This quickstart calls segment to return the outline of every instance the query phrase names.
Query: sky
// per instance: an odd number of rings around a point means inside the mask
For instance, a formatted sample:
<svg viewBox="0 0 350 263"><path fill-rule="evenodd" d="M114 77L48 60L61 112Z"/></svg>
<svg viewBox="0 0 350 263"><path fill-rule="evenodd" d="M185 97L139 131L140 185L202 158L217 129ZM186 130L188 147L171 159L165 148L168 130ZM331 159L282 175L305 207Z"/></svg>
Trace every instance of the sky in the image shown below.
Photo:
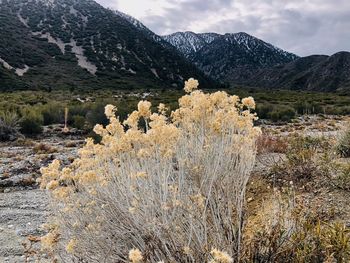
<svg viewBox="0 0 350 263"><path fill-rule="evenodd" d="M96 0L103 6L121 11L135 17L154 32L161 35L182 31L228 33L245 32L281 48L301 56L316 54L323 54L330 55L340 51L350 51L350 0L209 0Z"/></svg>

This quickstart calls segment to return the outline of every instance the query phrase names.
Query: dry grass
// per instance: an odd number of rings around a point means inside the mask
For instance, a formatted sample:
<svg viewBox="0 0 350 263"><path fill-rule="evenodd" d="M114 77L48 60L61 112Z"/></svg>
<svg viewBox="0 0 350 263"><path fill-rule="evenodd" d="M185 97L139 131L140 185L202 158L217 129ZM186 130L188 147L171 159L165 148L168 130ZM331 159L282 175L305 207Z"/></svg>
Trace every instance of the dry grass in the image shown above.
<svg viewBox="0 0 350 263"><path fill-rule="evenodd" d="M57 148L56 148L44 143L40 143L36 144L33 148L33 151L38 154L50 154L54 153L58 151Z"/></svg>

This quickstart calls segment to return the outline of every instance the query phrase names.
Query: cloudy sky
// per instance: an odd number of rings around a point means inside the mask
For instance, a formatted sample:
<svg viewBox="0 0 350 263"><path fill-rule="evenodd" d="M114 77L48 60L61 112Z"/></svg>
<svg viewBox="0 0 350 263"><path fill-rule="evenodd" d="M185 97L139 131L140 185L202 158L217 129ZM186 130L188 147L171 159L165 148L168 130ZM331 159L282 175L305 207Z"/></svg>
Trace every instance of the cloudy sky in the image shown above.
<svg viewBox="0 0 350 263"><path fill-rule="evenodd" d="M284 49L302 56L313 54L332 54L338 51L345 50L350 51L350 0L96 0L103 6L118 10L133 16L138 19L156 33L162 35L182 31L229 33L244 31Z"/></svg>

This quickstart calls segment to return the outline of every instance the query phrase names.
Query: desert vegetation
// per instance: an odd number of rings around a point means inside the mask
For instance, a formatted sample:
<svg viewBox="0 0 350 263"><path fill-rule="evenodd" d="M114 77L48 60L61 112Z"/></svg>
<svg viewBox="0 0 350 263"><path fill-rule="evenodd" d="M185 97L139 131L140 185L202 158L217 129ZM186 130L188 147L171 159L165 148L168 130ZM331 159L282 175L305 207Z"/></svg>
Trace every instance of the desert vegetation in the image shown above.
<svg viewBox="0 0 350 263"><path fill-rule="evenodd" d="M262 134L256 126L255 100L251 97L240 99L225 92L206 93L197 89L198 82L190 78L185 87L186 94L179 99L179 108L172 111L164 104L159 104L155 111L151 103L144 100L137 103L137 108L122 121L117 117L118 109L110 104L103 109L108 123L94 126L94 132L101 137L99 144L88 138L78 157L70 166L64 166L58 160L42 170L41 187L50 190L54 215L47 224L48 234L41 239L42 247L53 257L64 261L109 262L286 262L324 262L348 262L350 258L350 233L344 221L339 221L335 211L318 211L316 206L311 206L303 196L312 189L323 189L346 192L349 188L349 165L339 160L343 153L335 151L344 139L336 139L296 134L285 139L280 135ZM265 169L253 171L257 151L260 158L267 155L269 159L277 154L278 158Z"/></svg>
<svg viewBox="0 0 350 263"><path fill-rule="evenodd" d="M13 191L7 187L35 188L38 182L51 193L51 211L57 211L39 233L49 232L46 236L29 236L25 250L28 260L34 256L45 261L47 256L66 262L82 261L93 262L241 262L285 262L287 257L292 262L347 262L349 258L348 202L350 185L349 166L349 129L344 124L347 118L343 116L349 97L338 94L298 93L291 91L276 91L269 94L257 89L228 89L222 92L196 89L197 82L192 80L187 83L186 91L172 90L159 90L120 92L109 90L93 91L84 93L53 91L49 93L39 91L4 93L0 95L6 103L0 103L0 128L2 153L0 157L7 164L2 171L0 191ZM39 168L47 166L55 158L61 159L43 170L44 176L40 179ZM77 159L77 152L85 138L89 138L80 152ZM37 249L40 242L43 252ZM305 102L299 105L302 96ZM238 92L239 97L230 94Z"/></svg>
<svg viewBox="0 0 350 263"><path fill-rule="evenodd" d="M0 116L16 116L17 121L15 127L19 127L18 131L28 137L32 137L42 133L44 126L64 123L65 109L69 109L67 122L70 127L77 129L91 136L96 137L92 132L94 126L97 122L106 125L108 121L104 114L104 105L113 104L118 108L118 115L121 121L125 120L130 113L136 108L139 100L146 99L153 103L152 111L160 103L165 103L171 111L178 108L178 98L185 94L180 90L133 90L129 92L109 89L83 91L75 90L60 91L60 90L47 92L43 91L18 91L0 94ZM241 97L253 96L257 104L255 111L261 120L277 123L284 123L291 122L299 116L316 114L320 116L334 115L341 116L349 114L350 97L346 94L336 94L311 92L279 91L266 91L259 89L231 87L225 87L225 91L229 94L236 94ZM19 134L15 132L13 138L17 138Z"/></svg>

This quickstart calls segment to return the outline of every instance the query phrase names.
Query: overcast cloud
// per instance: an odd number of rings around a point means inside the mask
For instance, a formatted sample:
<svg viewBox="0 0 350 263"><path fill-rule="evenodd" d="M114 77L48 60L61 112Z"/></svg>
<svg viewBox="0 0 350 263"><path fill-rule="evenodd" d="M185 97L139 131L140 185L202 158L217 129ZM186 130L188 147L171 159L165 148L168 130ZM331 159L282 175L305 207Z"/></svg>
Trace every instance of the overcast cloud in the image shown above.
<svg viewBox="0 0 350 263"><path fill-rule="evenodd" d="M232 33L244 31L286 50L302 56L314 54L332 54L342 50L350 51L350 0L96 0L103 6L118 10L133 16L138 19L156 33L162 35L182 31Z"/></svg>

